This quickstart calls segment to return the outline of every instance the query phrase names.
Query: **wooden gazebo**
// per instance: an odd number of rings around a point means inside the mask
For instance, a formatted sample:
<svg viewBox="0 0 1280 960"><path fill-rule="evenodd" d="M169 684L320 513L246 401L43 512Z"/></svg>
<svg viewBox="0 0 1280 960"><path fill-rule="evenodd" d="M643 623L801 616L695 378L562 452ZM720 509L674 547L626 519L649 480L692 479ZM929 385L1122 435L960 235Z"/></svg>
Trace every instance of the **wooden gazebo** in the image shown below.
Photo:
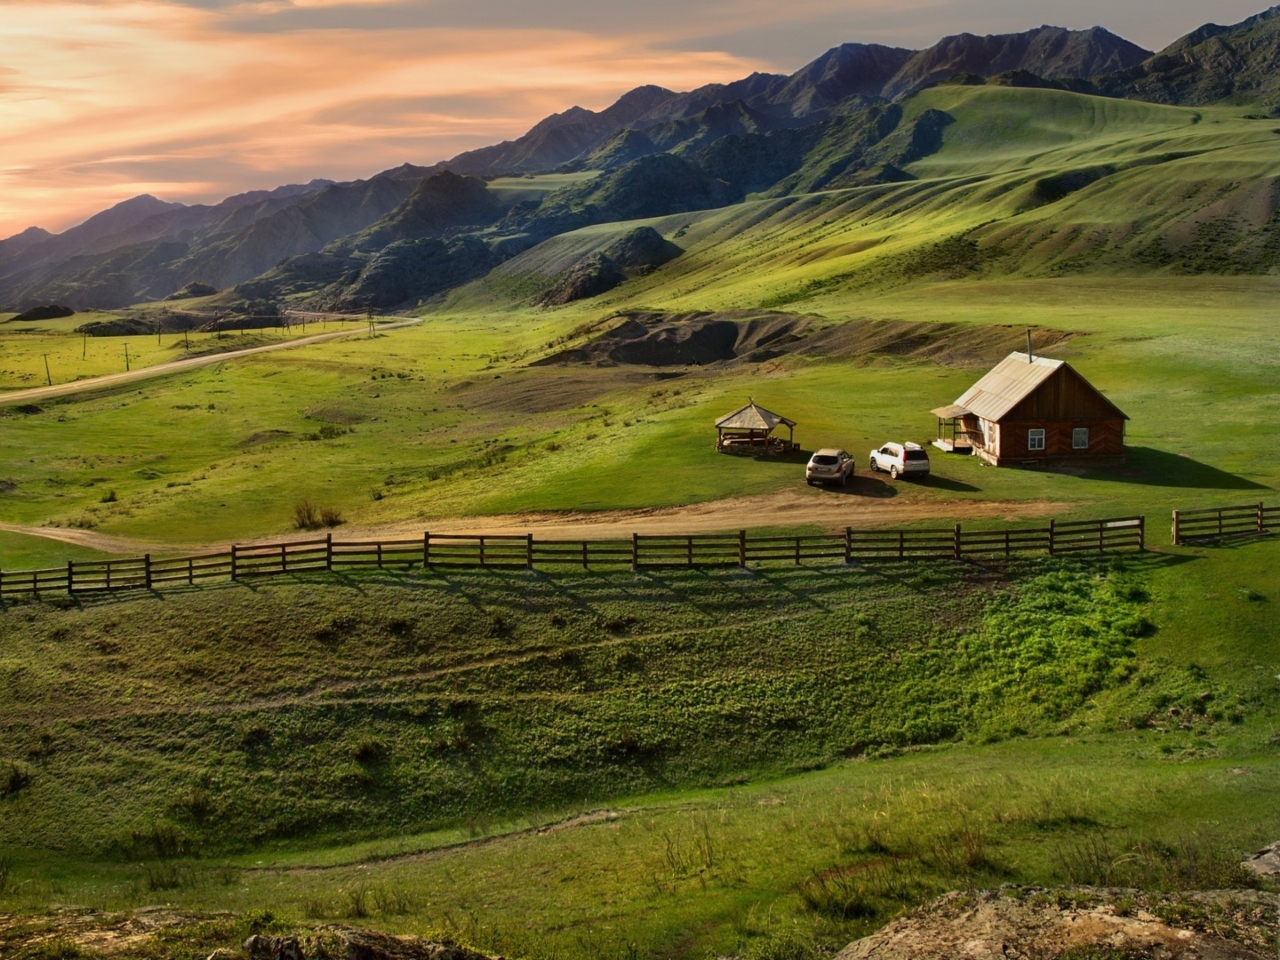
<svg viewBox="0 0 1280 960"><path fill-rule="evenodd" d="M717 431L716 449L720 452L767 453L786 453L799 449L793 438L796 422L758 406L752 399L747 405L717 420L715 424ZM780 425L788 428L788 440L783 440L772 435Z"/></svg>

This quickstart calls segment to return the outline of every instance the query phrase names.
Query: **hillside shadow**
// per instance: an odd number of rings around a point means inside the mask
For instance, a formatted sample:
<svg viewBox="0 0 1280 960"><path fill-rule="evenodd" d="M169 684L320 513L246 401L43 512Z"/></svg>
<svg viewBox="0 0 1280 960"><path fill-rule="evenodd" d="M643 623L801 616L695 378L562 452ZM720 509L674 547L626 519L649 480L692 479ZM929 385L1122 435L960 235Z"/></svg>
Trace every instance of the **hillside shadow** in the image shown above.
<svg viewBox="0 0 1280 960"><path fill-rule="evenodd" d="M1158 487L1260 491L1273 489L1265 485L1230 473L1182 454L1146 447L1128 447L1125 463L1112 466L1090 468L1085 475L1090 479Z"/></svg>

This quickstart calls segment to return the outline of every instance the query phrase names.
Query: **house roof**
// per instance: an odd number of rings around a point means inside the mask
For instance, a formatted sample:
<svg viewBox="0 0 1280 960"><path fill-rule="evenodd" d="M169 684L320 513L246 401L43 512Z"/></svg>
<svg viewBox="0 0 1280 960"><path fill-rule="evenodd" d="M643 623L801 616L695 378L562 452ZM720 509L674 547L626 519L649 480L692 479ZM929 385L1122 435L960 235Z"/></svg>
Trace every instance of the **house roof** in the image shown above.
<svg viewBox="0 0 1280 960"><path fill-rule="evenodd" d="M966 411L988 421L998 421L1047 380L1063 365L1065 361L1036 357L1029 362L1025 352L1015 352L1002 361L961 396L951 408L941 408L949 410L948 417L960 416Z"/></svg>
<svg viewBox="0 0 1280 960"><path fill-rule="evenodd" d="M796 427L796 422L764 409L752 401L740 409L717 420L715 424L718 429L757 430L771 431L781 424L792 428Z"/></svg>

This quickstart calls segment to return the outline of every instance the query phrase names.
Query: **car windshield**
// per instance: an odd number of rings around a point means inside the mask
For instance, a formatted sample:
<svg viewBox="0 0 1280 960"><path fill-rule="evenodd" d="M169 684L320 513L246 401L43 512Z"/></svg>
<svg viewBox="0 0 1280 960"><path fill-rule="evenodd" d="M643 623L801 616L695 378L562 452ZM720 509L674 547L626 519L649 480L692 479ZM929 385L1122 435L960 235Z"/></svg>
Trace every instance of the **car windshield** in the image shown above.
<svg viewBox="0 0 1280 960"><path fill-rule="evenodd" d="M909 450L905 452L905 460L910 461L928 461L928 456L926 452L921 450Z"/></svg>
<svg viewBox="0 0 1280 960"><path fill-rule="evenodd" d="M836 465L839 459L835 456L821 456L815 455L812 459L812 463L816 465L829 466Z"/></svg>

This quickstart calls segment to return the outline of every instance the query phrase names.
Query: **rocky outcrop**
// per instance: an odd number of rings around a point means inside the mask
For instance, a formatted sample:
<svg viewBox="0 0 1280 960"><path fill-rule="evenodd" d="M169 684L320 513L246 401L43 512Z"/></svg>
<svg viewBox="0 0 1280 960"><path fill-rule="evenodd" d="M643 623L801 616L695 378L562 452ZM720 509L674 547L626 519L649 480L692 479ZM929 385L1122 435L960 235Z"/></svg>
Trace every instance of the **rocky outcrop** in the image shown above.
<svg viewBox="0 0 1280 960"><path fill-rule="evenodd" d="M1243 862L1244 868L1263 877L1280 877L1280 842L1276 842L1246 858Z"/></svg>
<svg viewBox="0 0 1280 960"><path fill-rule="evenodd" d="M484 275L496 264L497 259L487 245L474 237L467 236L450 241L435 239L402 240L388 246L375 256L352 283L319 300L318 305L340 311L378 310L432 296Z"/></svg>
<svg viewBox="0 0 1280 960"><path fill-rule="evenodd" d="M8 322L32 322L63 318L73 316L76 311L69 307L58 305L45 305L33 307L14 317Z"/></svg>
<svg viewBox="0 0 1280 960"><path fill-rule="evenodd" d="M633 230L601 252L593 254L580 261L558 279L552 287L533 301L536 306L556 306L599 295L612 289L631 277L645 274L680 255L683 251L679 246L665 239L654 228L645 226Z"/></svg>
<svg viewBox="0 0 1280 960"><path fill-rule="evenodd" d="M1260 960L1273 956L1280 912L1280 896L1248 890L1154 896L1131 890L1009 888L991 892L952 893L854 943L836 955L835 960L995 960L1055 960L1062 957L1125 957L1170 960Z"/></svg>
<svg viewBox="0 0 1280 960"><path fill-rule="evenodd" d="M256 935L245 941L243 948L251 960L492 960L485 955L449 941L432 941L416 937L398 937L371 931L339 926L327 926L319 929L312 935L299 937Z"/></svg>

